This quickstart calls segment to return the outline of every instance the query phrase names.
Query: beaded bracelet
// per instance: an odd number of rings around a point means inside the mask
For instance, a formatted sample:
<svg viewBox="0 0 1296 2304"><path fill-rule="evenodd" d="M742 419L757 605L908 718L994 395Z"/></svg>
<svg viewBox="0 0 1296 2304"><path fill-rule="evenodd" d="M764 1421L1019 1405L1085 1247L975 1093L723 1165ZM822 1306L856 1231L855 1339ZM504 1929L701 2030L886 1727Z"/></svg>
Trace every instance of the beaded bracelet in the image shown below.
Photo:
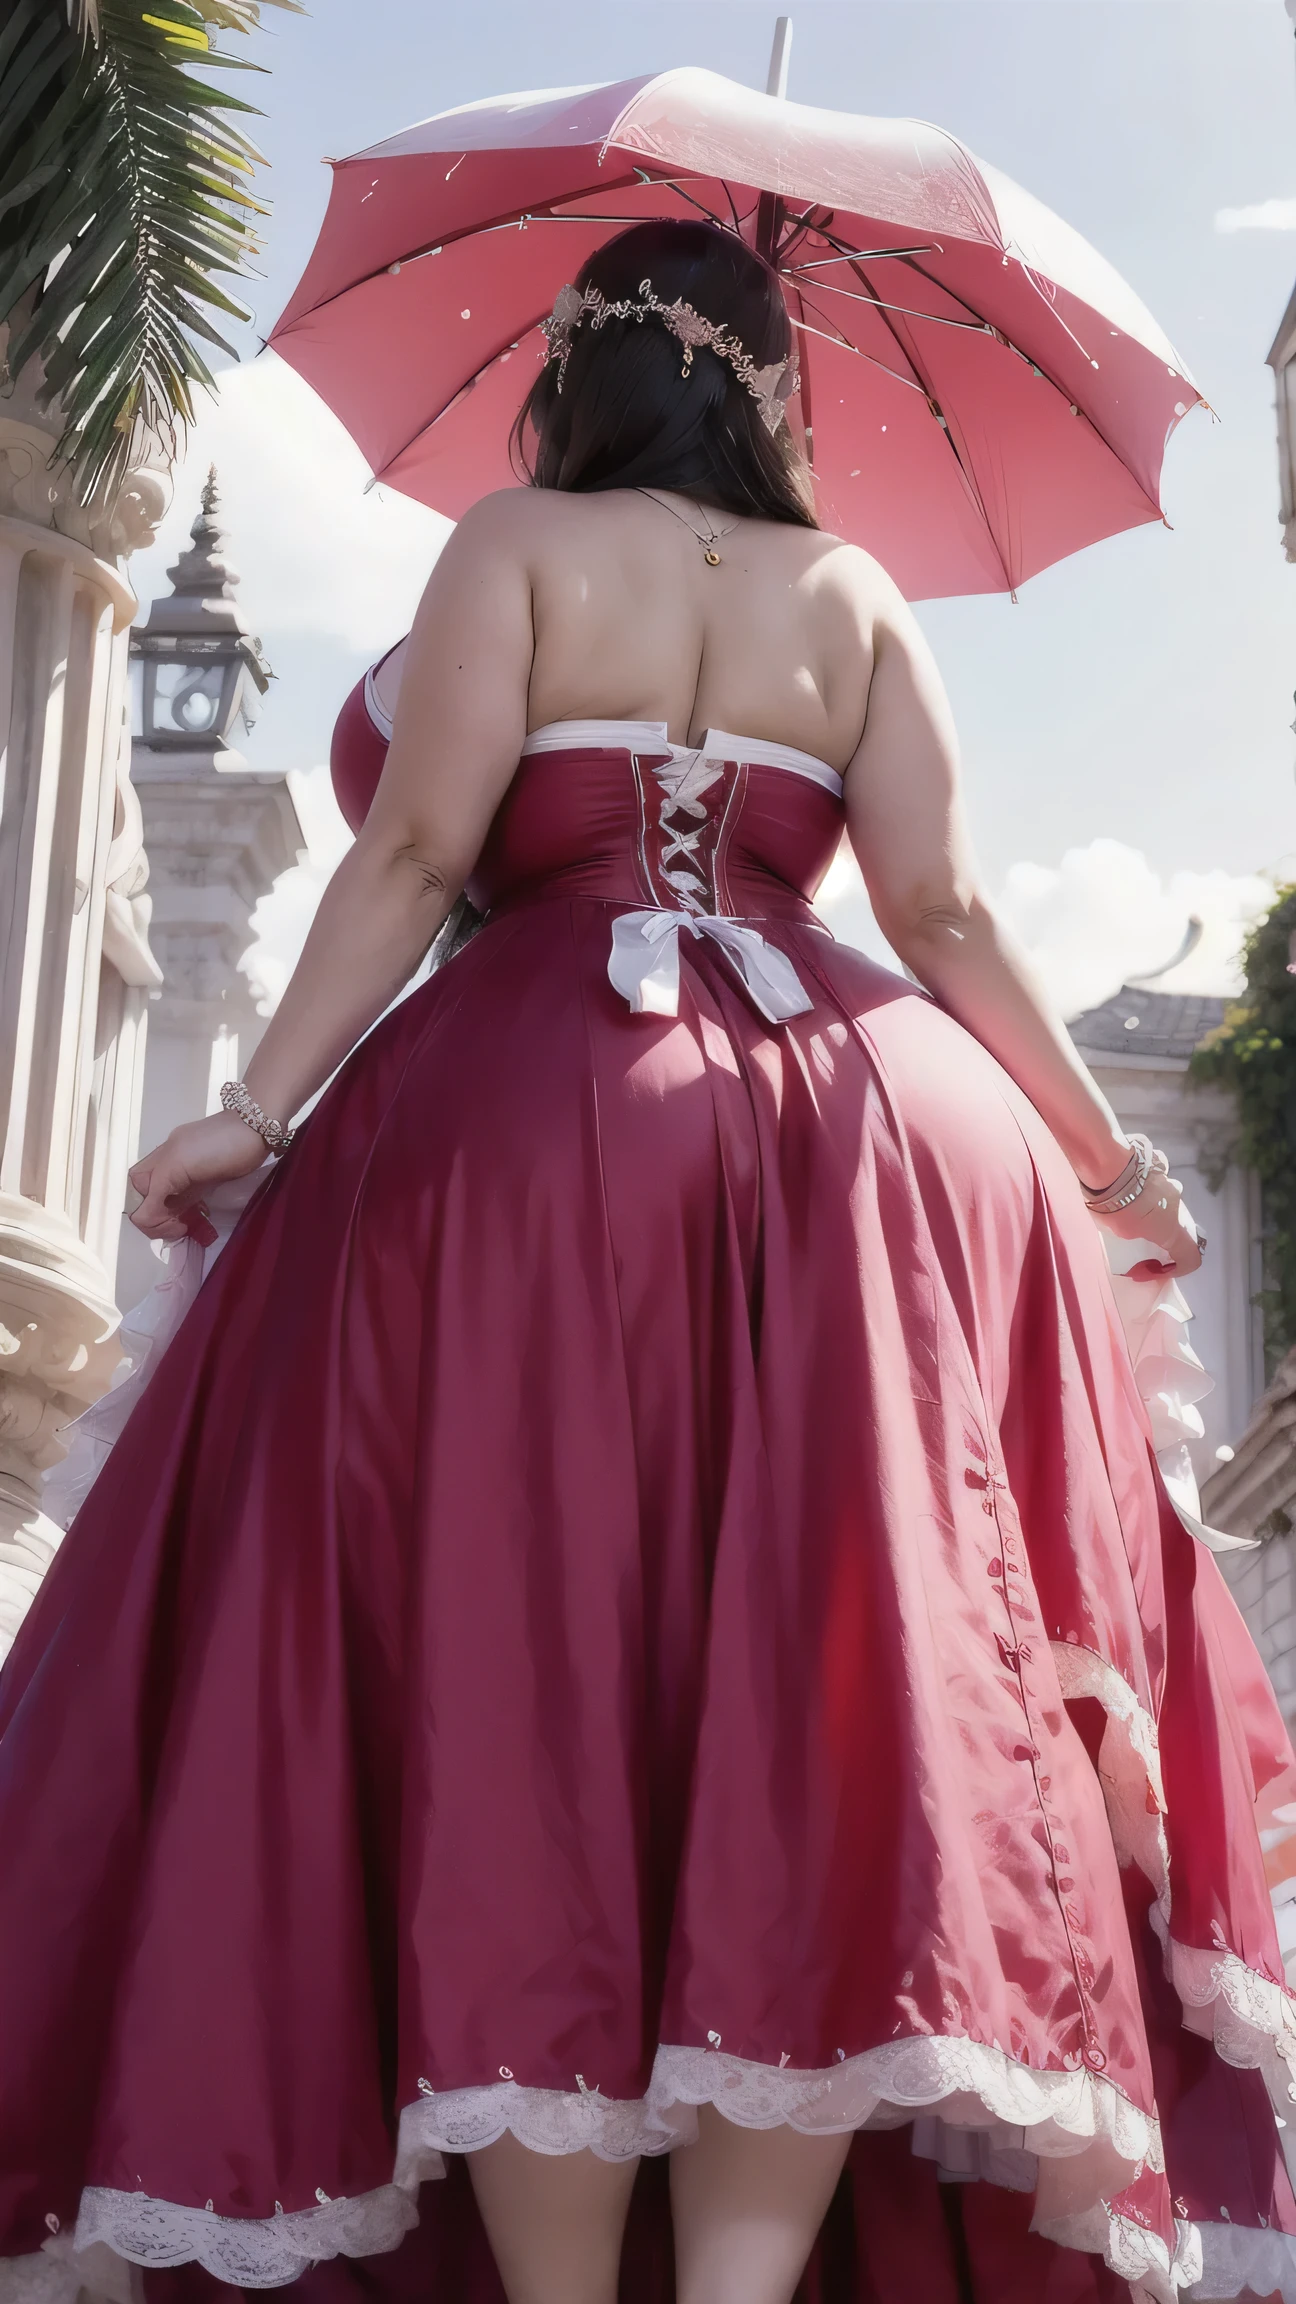
<svg viewBox="0 0 1296 2304"><path fill-rule="evenodd" d="M224 1110L237 1117L262 1138L276 1157L286 1150L294 1138L296 1130L285 1127L265 1113L242 1082L230 1080L220 1088L219 1101Z"/></svg>

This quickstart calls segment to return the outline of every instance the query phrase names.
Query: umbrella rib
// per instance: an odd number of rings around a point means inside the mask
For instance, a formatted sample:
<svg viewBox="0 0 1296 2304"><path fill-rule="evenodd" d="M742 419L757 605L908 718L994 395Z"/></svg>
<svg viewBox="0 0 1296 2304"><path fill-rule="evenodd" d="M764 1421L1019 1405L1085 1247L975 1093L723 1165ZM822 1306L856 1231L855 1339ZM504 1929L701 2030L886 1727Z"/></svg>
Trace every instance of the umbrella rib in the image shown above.
<svg viewBox="0 0 1296 2304"><path fill-rule="evenodd" d="M519 328L517 336L504 342L458 385L445 403L432 415L420 423L415 432L398 448L386 457L380 470L373 474L373 482L380 482L398 460L408 453L416 441L432 430L480 378L507 355L519 349L524 338L538 328L547 314L538 314Z"/></svg>
<svg viewBox="0 0 1296 2304"><path fill-rule="evenodd" d="M879 248L844 251L831 257L811 260L793 268L799 271L818 271L842 263L849 263L861 259L903 258L932 253L944 253L939 244L922 244L911 248ZM820 237L828 236L820 230Z"/></svg>
<svg viewBox="0 0 1296 2304"><path fill-rule="evenodd" d="M702 202L693 198L684 188L685 181L706 181L710 179L698 176L685 180L652 177L647 171L638 168L636 172L639 182L646 187L659 187L672 189L721 229L726 229L719 216ZM740 228L738 213L726 180L721 177L720 181L728 200L733 220L733 233L739 234Z"/></svg>
<svg viewBox="0 0 1296 2304"><path fill-rule="evenodd" d="M835 217L835 210L821 208L809 209L799 215L785 216L783 229L772 257L776 270L790 274L795 268L789 260L795 251L807 238L811 232L822 238Z"/></svg>
<svg viewBox="0 0 1296 2304"><path fill-rule="evenodd" d="M815 282L816 287L883 310L894 311L904 316L917 317L936 325L947 326L966 332L982 333L996 336L1000 333L986 320L960 320L925 312L918 308L902 307L876 295L867 295L845 289L839 282ZM799 279L806 267L797 267L787 276Z"/></svg>
<svg viewBox="0 0 1296 2304"><path fill-rule="evenodd" d="M931 252L941 252L939 243L923 248L850 251L831 233L822 229L821 236L841 254L825 262L848 261L854 268L861 262L880 256L903 261L916 275L971 316L967 322L946 319L939 315L911 311L909 307L885 306L885 300L873 294L865 301L876 301L880 308L888 308L929 320L934 324L969 328L990 334L1060 392L1064 389L1056 378L1040 367L1036 360L981 314L952 288L915 261L917 256ZM825 282L824 286L838 294L851 294L836 283ZM803 265L799 269L810 269Z"/></svg>
<svg viewBox="0 0 1296 2304"><path fill-rule="evenodd" d="M814 459L813 401L812 395L811 364L808 358L798 377L798 388L805 439L807 461L813 477ZM795 290L800 308L802 324L804 324L805 298L799 285ZM796 325L789 311L789 321Z"/></svg>
<svg viewBox="0 0 1296 2304"><path fill-rule="evenodd" d="M944 320L939 315L919 313L912 315L932 320L936 324L969 326L989 332L1061 391L1057 380L1039 367L1036 361L1009 338L954 289L914 260L920 255L933 252L944 253L939 243L924 247L878 251L866 250L851 251L833 234L825 230L820 235L840 253L840 260L857 267L859 263L881 257L893 257L905 263L910 270L970 316L966 323ZM824 283L837 293L850 293L837 287L837 283ZM907 308L892 307L902 311ZM877 297L879 304L885 301Z"/></svg>
<svg viewBox="0 0 1296 2304"><path fill-rule="evenodd" d="M1014 594L1016 589L974 475L967 467L956 446L949 423L916 354L906 346L884 307L878 304L879 317L924 390L932 413L976 505L1001 567L1007 589ZM875 291L858 261L853 268L863 287L872 295Z"/></svg>
<svg viewBox="0 0 1296 2304"><path fill-rule="evenodd" d="M293 322L294 329L308 316L312 319L357 289L426 256L441 253L444 249L495 231L526 228L529 223L569 220L524 208L453 231L373 268L312 305ZM600 185L594 184L562 197L569 199L593 196L604 190L610 192L634 188L645 181L642 171L635 171L632 175ZM592 220L600 222L641 222L649 220L641 217L626 219L600 216ZM648 177L647 182L667 181ZM583 222L589 218L571 218Z"/></svg>
<svg viewBox="0 0 1296 2304"><path fill-rule="evenodd" d="M836 331L835 336L828 336L822 328L810 331L821 336L827 341L835 342L876 366L885 374L919 392L930 402L932 395L906 348L892 330L892 340L912 371L909 377L900 376L845 335L831 316L812 303L811 307L825 324ZM804 312L806 301L805 291L798 287L798 295Z"/></svg>
<svg viewBox="0 0 1296 2304"><path fill-rule="evenodd" d="M928 396L921 384L912 378L903 376L888 367L875 356L865 351L839 331L831 334L825 329L816 328L802 318L798 319L789 314L790 323L798 332L817 337L860 358L903 387L918 392L925 400Z"/></svg>
<svg viewBox="0 0 1296 2304"><path fill-rule="evenodd" d="M1100 442L1135 483L1144 499L1160 517L1164 518L1162 507L1146 490L1131 471L1127 461L1087 410L1081 411L1065 385L1053 374L999 330L991 330L996 338L1032 369L1035 374L1050 385L1065 401L1073 414L1082 415ZM959 303L965 302L917 263L910 266L921 277ZM1077 346L1086 360L1090 359L1059 315L1049 306L1050 315ZM1048 303L1027 265L1018 257L1022 270L1041 302ZM964 309L971 311L973 307L964 304Z"/></svg>
<svg viewBox="0 0 1296 2304"><path fill-rule="evenodd" d="M1070 392L1060 379L999 329L989 325L989 333L1028 365L1037 376L1051 385L1075 412L1079 413L1077 404L1071 400ZM1016 261L1040 301L1045 304L1050 316L1070 339L1088 363L1096 367L1080 342L1045 296L1031 267L1020 256ZM978 320L975 308L950 287L914 260L914 256L924 251L905 251L905 260L912 271ZM1129 473L1129 465L1086 409L1083 416L1101 443L1122 467ZM1145 499L1161 516L1161 507L1136 480Z"/></svg>

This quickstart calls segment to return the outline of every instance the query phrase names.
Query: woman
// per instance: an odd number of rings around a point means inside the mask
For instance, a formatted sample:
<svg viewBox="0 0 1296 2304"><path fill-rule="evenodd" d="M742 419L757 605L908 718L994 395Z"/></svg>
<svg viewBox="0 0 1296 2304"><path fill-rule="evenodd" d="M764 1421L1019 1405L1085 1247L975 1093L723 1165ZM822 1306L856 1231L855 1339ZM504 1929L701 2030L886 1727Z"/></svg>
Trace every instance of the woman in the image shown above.
<svg viewBox="0 0 1296 2304"><path fill-rule="evenodd" d="M245 1081L137 1166L140 1229L176 1241L213 1185L253 1171L337 1065L340 1073L252 1204L56 1559L0 1683L0 1973L12 1978L0 2065L0 2189L8 2279L121 2287L122 2265L194 2263L249 2288L397 2246L445 2152L462 2153L508 2304L612 2304L636 2166L667 2152L679 2304L786 2304L801 2280L840 2300L1169 2297L1207 2265L1281 2268L1296 2216L1260 2069L1282 2090L1291 2023L1251 1810L1286 1741L1232 1604L1159 1488L1090 1210L1183 1273L1201 1252L1164 1160L1125 1138L981 892L959 808L953 734L935 671L904 603L868 556L821 532L785 412L795 368L777 280L737 239L706 226L645 224L606 246L557 303L547 364L524 410L537 484L481 502L446 545L417 616L382 781ZM809 904L845 824L909 984L834 944ZM501 2293L469 2243L460 2163L422 2202L434 2304ZM622 2293L665 2300L661 2194L644 2175ZM384 1015L466 890L486 923L418 992Z"/></svg>

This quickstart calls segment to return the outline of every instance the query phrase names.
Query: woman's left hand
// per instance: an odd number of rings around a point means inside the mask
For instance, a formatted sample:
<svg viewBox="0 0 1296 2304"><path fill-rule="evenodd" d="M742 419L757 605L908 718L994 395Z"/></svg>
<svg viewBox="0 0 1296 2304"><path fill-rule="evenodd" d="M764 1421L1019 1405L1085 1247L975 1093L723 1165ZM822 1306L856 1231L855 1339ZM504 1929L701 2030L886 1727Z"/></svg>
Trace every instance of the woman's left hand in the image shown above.
<svg viewBox="0 0 1296 2304"><path fill-rule="evenodd" d="M1133 1270L1142 1279L1159 1273L1180 1277L1197 1270L1203 1261L1202 1244L1194 1221L1183 1200L1181 1183L1168 1174L1168 1162L1163 1152L1153 1151L1151 1167L1142 1191L1128 1206L1116 1213L1096 1214L1096 1221L1123 1239L1146 1241L1158 1251L1162 1261L1147 1260Z"/></svg>
<svg viewBox="0 0 1296 2304"><path fill-rule="evenodd" d="M131 1223L148 1237L172 1243L190 1235L208 1246L217 1235L202 1211L203 1194L215 1184L250 1174L267 1160L267 1148L261 1137L234 1115L224 1111L180 1126L157 1149L137 1162L128 1175L130 1183L143 1197L130 1216Z"/></svg>

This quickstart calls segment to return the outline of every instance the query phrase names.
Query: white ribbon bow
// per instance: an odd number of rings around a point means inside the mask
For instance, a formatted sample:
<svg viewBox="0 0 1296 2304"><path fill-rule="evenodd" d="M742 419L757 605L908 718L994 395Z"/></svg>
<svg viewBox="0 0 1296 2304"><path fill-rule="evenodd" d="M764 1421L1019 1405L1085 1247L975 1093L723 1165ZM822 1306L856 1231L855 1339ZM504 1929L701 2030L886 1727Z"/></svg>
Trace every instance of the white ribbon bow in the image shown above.
<svg viewBox="0 0 1296 2304"><path fill-rule="evenodd" d="M624 913L613 919L608 978L633 1011L678 1016L680 972L679 931L708 936L725 951L758 1011L773 1024L812 1010L813 1005L788 958L754 929L731 917L656 909Z"/></svg>

